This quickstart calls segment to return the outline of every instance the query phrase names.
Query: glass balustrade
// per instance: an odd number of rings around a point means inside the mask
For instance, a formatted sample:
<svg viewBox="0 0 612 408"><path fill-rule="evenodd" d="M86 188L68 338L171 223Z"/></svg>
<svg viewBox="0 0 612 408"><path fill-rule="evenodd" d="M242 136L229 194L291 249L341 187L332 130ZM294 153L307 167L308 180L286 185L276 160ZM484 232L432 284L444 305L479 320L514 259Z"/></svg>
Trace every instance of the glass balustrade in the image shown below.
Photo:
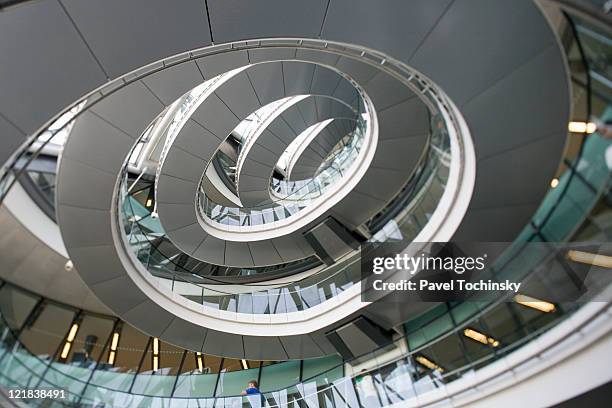
<svg viewBox="0 0 612 408"><path fill-rule="evenodd" d="M272 179L270 189L271 195L275 199L271 202L260 206L250 207L231 207L219 204L207 196L205 191L201 186L198 195L198 204L200 213L207 221L225 225L230 225L246 227L273 223L284 220L295 215L305 208L313 204L313 201L321 197L327 192L341 183L342 178L351 172L358 163L357 161L365 136L366 127L365 118L358 121L350 142L329 161L327 166L321 169L311 179L295 181Z"/></svg>
<svg viewBox="0 0 612 408"><path fill-rule="evenodd" d="M164 374L163 370L156 374L139 371L121 371L103 364L68 364L57 361L52 357L32 355L22 344L4 319L0 330L2 337L0 344L0 383L8 388L45 388L63 390L66 398L54 401L46 400L44 406L53 402L59 405L129 407L141 404L148 406L210 407L223 406L251 407L256 406L300 407L304 404L310 407L351 406L357 408L388 406L436 391L439 387L466 376L473 376L474 371L507 355L562 321L574 311L578 304L558 305L554 312L546 313L515 303L501 300L487 307L477 304L465 303L461 306L446 303L443 313L429 313L435 317L424 324L410 322L406 324L406 336L397 338L385 348L356 357L356 366L350 361L343 363L336 357L279 363L254 369L208 374L186 372L175 375ZM472 339L464 334L467 327L488 333L499 342L497 346L486 345ZM261 395L238 396L247 382L259 377ZM366 369L354 369L367 361ZM103 344L102 355L108 346ZM472 305L466 313L465 305Z"/></svg>
<svg viewBox="0 0 612 408"><path fill-rule="evenodd" d="M251 372L226 372L221 380L220 374L190 374L170 375L117 371L103 364L85 366L58 362L48 355L33 355L21 343L28 340L23 333L17 338L10 329L25 320L26 311L17 315L0 305L4 326L0 351L0 383L9 388L46 387L66 390L67 399L62 401L44 401L45 405L68 403L95 406L127 407L142 404L149 406L236 406L241 407L264 406L296 407L305 405L325 407L329 406L380 407L426 395L446 384L466 376L473 376L475 370L507 355L560 322L581 304L569 302L555 305L554 311L546 313L503 298L492 303L472 302L453 302L442 304L404 324L405 337L395 339L396 350L405 348L405 352L389 356L384 350L360 356L358 360L373 362L365 370L353 371L351 364L320 360L302 361L302 377L295 376L295 363L261 367L261 395L245 397L235 395ZM601 236L610 236L610 230L596 220L609 216L611 207L604 205L610 192L610 176L603 154L610 146L610 141L595 134L589 137L576 164L568 167L556 189L551 190L542 204L541 211L535 218L543 239L557 241L572 233L571 241L583 242ZM498 341L498 346L485 345L465 336L464 331L466 327L489 334ZM537 264L538 260L530 256L522 259L514 255L505 261L508 270L525 270L525 259ZM293 379L291 384L283 385L280 379ZM582 220L580 229L575 228L576 220ZM393 235L394 230L385 230L385 234ZM234 298L235 305L241 302L240 298ZM12 324L6 320L10 315Z"/></svg>
<svg viewBox="0 0 612 408"><path fill-rule="evenodd" d="M283 202L299 202L312 200L322 195L328 187L338 183L342 177L346 175L350 170L352 163L355 163L363 145L365 128L358 123L357 127L353 135L348 135L343 138L341 146L333 150L329 157L325 159L316 172L312 179L298 180L284 180L273 178L271 182L271 196Z"/></svg>
<svg viewBox="0 0 612 408"><path fill-rule="evenodd" d="M200 105L219 82L228 75L232 76L235 70L214 77L197 86L174 103L165 114L173 116L165 128L161 129L162 133L163 146L156 171L156 179L159 177L165 158L179 132L198 106ZM139 153L141 149L137 148L148 138L142 136L132 152L127 162L134 162L135 158L131 156Z"/></svg>
<svg viewBox="0 0 612 408"><path fill-rule="evenodd" d="M167 241L159 219L151 217L151 211L127 193L126 187L129 183L123 182L122 219L129 248L148 271L157 278L164 287L192 301L216 309L242 313L265 314L292 313L316 306L336 296L361 280L359 252L354 254L323 270L308 277L284 285L254 284L243 284L242 293L229 293L221 286L227 282L212 276L197 275L188 265L196 264ZM429 220L444 192L449 173L450 157L450 148L445 127L440 125L441 117L433 117L432 122L432 145L418 175L418 182L413 183L410 191L403 191L412 199L402 202L404 211L384 226L379 233L374 234L374 239L381 241L399 233L405 239L410 240L416 237ZM360 142L346 144L348 149L354 150Z"/></svg>

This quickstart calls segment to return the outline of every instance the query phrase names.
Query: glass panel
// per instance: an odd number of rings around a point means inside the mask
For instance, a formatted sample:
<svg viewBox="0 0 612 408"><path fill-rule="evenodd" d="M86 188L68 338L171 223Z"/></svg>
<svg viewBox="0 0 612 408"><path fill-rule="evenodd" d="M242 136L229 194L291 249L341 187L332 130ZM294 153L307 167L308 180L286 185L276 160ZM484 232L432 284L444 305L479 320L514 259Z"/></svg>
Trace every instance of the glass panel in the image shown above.
<svg viewBox="0 0 612 408"><path fill-rule="evenodd" d="M166 370L160 370L160 374L154 374L151 372L145 372L137 375L131 392L138 394L142 394L154 396L170 396L175 380L174 376L167 375Z"/></svg>
<svg viewBox="0 0 612 408"><path fill-rule="evenodd" d="M288 361L283 363L270 365L263 367L261 373L260 390L263 392L273 391L288 387L299 382L300 370L300 361Z"/></svg>
<svg viewBox="0 0 612 408"><path fill-rule="evenodd" d="M93 398L101 394L105 394L109 390L128 391L134 379L134 374L130 372L119 372L114 367L103 370L99 370L95 371L91 380L90 385L86 390L88 394Z"/></svg>
<svg viewBox="0 0 612 408"><path fill-rule="evenodd" d="M302 370L302 380L305 381L312 379L314 379L318 385L327 384L343 376L343 362L341 357L337 355L332 355L332 356L315 359L304 360Z"/></svg>
<svg viewBox="0 0 612 408"><path fill-rule="evenodd" d="M184 374L179 377L176 389L174 395L178 397L199 396L205 397L208 396L212 397L214 392L218 376L217 374L202 374L193 373L189 374Z"/></svg>
<svg viewBox="0 0 612 408"><path fill-rule="evenodd" d="M245 370L239 368L235 371L222 372L219 378L219 382L217 390L217 396L227 396L238 395L248 387L248 383L253 380L257 381L259 372L259 368L253 368Z"/></svg>
<svg viewBox="0 0 612 408"><path fill-rule="evenodd" d="M78 396L83 392L87 380L91 373L91 369L70 364L66 364L54 362L49 369L45 372L44 380L40 385L41 388L63 389L72 394Z"/></svg>

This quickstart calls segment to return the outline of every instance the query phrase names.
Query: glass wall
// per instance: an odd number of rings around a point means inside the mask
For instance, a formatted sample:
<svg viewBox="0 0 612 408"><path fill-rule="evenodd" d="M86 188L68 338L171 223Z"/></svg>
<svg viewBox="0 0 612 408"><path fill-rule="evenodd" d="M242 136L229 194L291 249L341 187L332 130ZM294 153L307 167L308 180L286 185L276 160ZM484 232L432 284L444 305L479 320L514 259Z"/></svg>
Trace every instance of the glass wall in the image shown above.
<svg viewBox="0 0 612 408"><path fill-rule="evenodd" d="M329 382L342 376L343 361L336 356L306 361L266 362L246 360L226 359L197 352L181 349L148 336L115 318L87 312L40 297L5 282L0 282L0 310L2 325L2 348L0 352L0 371L4 375L2 383L10 385L18 374L29 387L61 388L70 394L73 402L81 400L106 401L110 392L114 395L153 397L221 397L239 395L251 380L259 381L263 390L275 390L299 383L303 379L319 376Z"/></svg>

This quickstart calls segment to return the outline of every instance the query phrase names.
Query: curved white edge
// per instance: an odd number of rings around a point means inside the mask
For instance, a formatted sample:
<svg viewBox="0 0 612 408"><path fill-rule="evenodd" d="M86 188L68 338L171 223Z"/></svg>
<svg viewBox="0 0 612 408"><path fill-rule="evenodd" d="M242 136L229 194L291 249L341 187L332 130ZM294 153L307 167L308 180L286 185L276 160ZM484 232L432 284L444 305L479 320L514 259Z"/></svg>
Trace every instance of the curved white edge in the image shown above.
<svg viewBox="0 0 612 408"><path fill-rule="evenodd" d="M244 144L236 161L236 187L239 193L240 189L240 176L242 172L242 168L251 150L263 133L278 117L282 115L288 110L303 100L310 97L310 95L294 95L292 96L287 96L279 100L271 103L279 103L280 105L258 125L258 127L253 135L247 139L246 143ZM260 109L266 108L269 104L261 107ZM270 174L272 174L273 169L271 166L270 170Z"/></svg>
<svg viewBox="0 0 612 408"><path fill-rule="evenodd" d="M210 52L215 51L221 51L228 50L229 47L234 47L234 44L222 44L220 45L215 45L198 50L186 52L178 54L172 58L176 61L180 61L189 59L194 55L201 56L206 55ZM148 73L160 68L162 62L156 61L145 66L137 68L122 77L130 81L136 78L144 76ZM116 81L110 81L102 85L83 97L82 100L90 96L94 96L97 98L104 94L108 89L109 93L115 85L116 87ZM22 146L30 144L35 135L47 128L49 124L53 122L61 114L59 113L55 117L50 119L47 123L43 124L39 130L32 136L25 141ZM2 169L3 173L6 169L6 163L10 163L18 154L23 149L18 149L5 164ZM249 43L245 40L237 43L242 44L246 47ZM291 39L291 41L303 41L299 40ZM330 44L334 45L331 41Z"/></svg>
<svg viewBox="0 0 612 408"><path fill-rule="evenodd" d="M217 191L220 194L229 201L233 203L234 205L242 207L242 204L238 196L237 196L231 191L229 189L221 179L214 166L207 165L204 177L206 177L211 184Z"/></svg>
<svg viewBox="0 0 612 408"><path fill-rule="evenodd" d="M355 161L348 171L348 176L343 177L343 183L332 188L319 197L312 200L308 206L292 216L276 221L259 225L246 226L225 225L217 223L203 216L200 211L196 191L195 211L198 222L205 232L217 238L228 241L241 242L261 241L281 237L293 233L313 222L332 208L350 193L356 187L368 170L376 153L376 147L378 143L378 118L372 102L361 86L345 73L330 65L318 63L316 64L329 69L347 79L359 92L364 101L368 118L363 146ZM287 108L309 96L305 95L290 104Z"/></svg>
<svg viewBox="0 0 612 408"><path fill-rule="evenodd" d="M12 188L7 194L3 203L9 211L18 221L36 237L48 247L64 258L68 259L68 255L62 239L58 225L45 214L26 192L19 183L15 183Z"/></svg>
<svg viewBox="0 0 612 408"><path fill-rule="evenodd" d="M151 300L168 312L180 319L199 327L205 327L224 331L231 334L263 337L292 336L311 333L335 323L342 316L346 316L366 305L360 301L361 296L360 285L355 285L327 301L308 309L291 313L275 314L251 314L225 311L198 304L172 291L166 280L152 278L132 253L127 251L120 251L118 255L126 270L128 275L139 289ZM122 240L126 245L125 236L113 225L113 236L115 240ZM333 309L334 313L327 313Z"/></svg>
<svg viewBox="0 0 612 408"><path fill-rule="evenodd" d="M474 190L476 178L476 156L470 130L465 120L454 103L447 96L444 101L448 103L451 111L452 119L446 109L439 109L446 123L455 123L458 128L448 127L451 155L449 176L446 187L437 207L428 222L415 238L413 242L445 242L451 239L461 223L470 203Z"/></svg>
<svg viewBox="0 0 612 408"><path fill-rule="evenodd" d="M253 314L226 311L195 303L172 291L168 286L165 279L153 279L130 250L119 251L119 256L128 274L140 290L150 299L164 309L178 318L195 325L211 328L222 328L224 332L240 335L267 337L301 335L321 330L354 313L371 303L361 301L361 286L360 282L330 299L308 309L289 313L275 314ZM453 117L449 117L445 109L441 109L448 123L456 123L458 129L449 126L449 135L451 147L451 165L448 186L431 218L417 238L425 242L437 241L442 242L451 239L467 210L474 186L476 166L475 155L469 129L457 108L446 98ZM121 233L116 205L111 212L113 238L117 247L129 248L125 235ZM375 115L370 125L377 131L378 122ZM119 191L120 178L118 178L115 194ZM112 200L117 203L117 196Z"/></svg>
<svg viewBox="0 0 612 408"><path fill-rule="evenodd" d="M343 183L333 187L329 191L311 201L309 205L297 213L293 216L274 222L259 225L246 227L229 225L222 225L202 216L196 204L195 212L202 229L214 237L225 240L239 242L247 242L264 240L276 238L290 234L308 225L316 220L322 215L331 209L354 189L366 173L375 155L378 142L378 119L372 103L368 96L362 93L367 109L368 119L365 133L364 144L355 161L348 170L348 175L343 178Z"/></svg>
<svg viewBox="0 0 612 408"><path fill-rule="evenodd" d="M437 206L426 224L412 241L425 245L430 242L449 242L459 227L468 209L474 190L476 175L476 158L475 151L469 128L464 118L454 103L447 96L440 92L443 96L449 110L443 108L442 104L438 100L439 110L446 123L455 123L458 128L448 127L451 155L449 174L446 186ZM420 249L411 244L403 253L413 256ZM398 276L405 276L399 271L389 275L386 279L391 281Z"/></svg>
<svg viewBox="0 0 612 408"><path fill-rule="evenodd" d="M221 311L197 304L167 290L155 280L150 280L150 275L129 250L125 250L125 237L120 228L116 205L110 207L110 218L114 244L117 249L117 256L126 269L127 274L143 294L176 318L193 324L198 327L220 328L229 333L258 336L280 336L285 335L294 336L300 333L311 332L336 322L340 319L365 307L369 303L361 302L360 285L357 284L335 297L313 308L303 311L277 315L259 315L236 313ZM125 76L130 81L143 77L162 65L158 62L137 70ZM447 240L453 235L448 231L443 231L447 236L440 234L430 237L430 240ZM200 57L206 53L192 52L185 54L185 58ZM104 86L93 92L100 92L92 101L103 97ZM115 194L119 191L120 176L116 179ZM112 202L118 202L115 195ZM307 322L306 325L297 322ZM464 183L457 181L458 185ZM333 310L334 313L326 313Z"/></svg>
<svg viewBox="0 0 612 408"><path fill-rule="evenodd" d="M180 133L182 129L197 109L201 105L224 84L249 67L249 65L247 65L216 76L199 85L207 84L205 90L189 108L187 112L183 116L171 135L165 134L160 137L165 137L163 141L163 145L156 171L154 184L155 188L155 196L158 196L157 188L160 180L167 156L175 140ZM210 162L205 164L202 178L206 170ZM178 99L182 99L193 90L190 90ZM169 111L174 118L178 113L173 111ZM164 133L168 130L164 128Z"/></svg>
<svg viewBox="0 0 612 408"><path fill-rule="evenodd" d="M334 119L330 118L318 123L312 125L303 132L303 134L298 136L294 141L298 146L295 150L293 155L288 159L286 170L286 178L291 180L291 174L294 167L304 152L311 144L314 140ZM289 149L292 147L290 144Z"/></svg>

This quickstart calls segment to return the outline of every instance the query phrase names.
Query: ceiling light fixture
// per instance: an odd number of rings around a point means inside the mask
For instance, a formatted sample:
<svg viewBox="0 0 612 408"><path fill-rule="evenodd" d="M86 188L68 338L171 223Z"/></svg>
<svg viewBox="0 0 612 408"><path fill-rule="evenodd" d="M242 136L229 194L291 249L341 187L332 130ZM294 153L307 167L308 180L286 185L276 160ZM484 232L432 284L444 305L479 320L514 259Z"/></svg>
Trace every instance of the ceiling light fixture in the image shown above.
<svg viewBox="0 0 612 408"><path fill-rule="evenodd" d="M500 345L499 341L493 338L475 330L470 328L464 328L464 335L469 338L478 342L485 345L490 345L494 347L498 347Z"/></svg>
<svg viewBox="0 0 612 408"><path fill-rule="evenodd" d="M570 132L575 133L589 134L593 133L597 130L597 126L596 124L592 122L588 122L572 121L573 122L569 122L568 129Z"/></svg>
<svg viewBox="0 0 612 408"><path fill-rule="evenodd" d="M557 187L559 183L559 179L557 178L553 178L550 183L551 188L555 188Z"/></svg>
<svg viewBox="0 0 612 408"><path fill-rule="evenodd" d="M529 296L520 294L514 296L514 301L524 306L528 307L547 313L554 312L556 309L555 305L552 303Z"/></svg>
<svg viewBox="0 0 612 408"><path fill-rule="evenodd" d="M71 348L72 343L66 342L62 350L61 355L60 354L61 359L65 359L67 358Z"/></svg>
<svg viewBox="0 0 612 408"><path fill-rule="evenodd" d="M75 337L79 327L78 323L74 323L71 328L66 340L66 341L71 342L73 341Z"/></svg>
<svg viewBox="0 0 612 408"><path fill-rule="evenodd" d="M434 370L441 372L445 370L437 364L433 362L433 361L422 355L418 355L415 359L418 363L429 369Z"/></svg>
<svg viewBox="0 0 612 408"><path fill-rule="evenodd" d="M196 358L196 362L198 371L203 374L204 368L202 354L201 352L196 352L195 354Z"/></svg>
<svg viewBox="0 0 612 408"><path fill-rule="evenodd" d="M612 256L591 253L582 251L574 250L569 250L567 254L567 258L575 262L580 263L587 264L604 268L608 268L612 269Z"/></svg>
<svg viewBox="0 0 612 408"><path fill-rule="evenodd" d="M113 334L111 342L110 349L108 357L108 364L113 365L115 361L117 352L118 345L120 337L120 333L116 330Z"/></svg>
<svg viewBox="0 0 612 408"><path fill-rule="evenodd" d="M158 371L159 367L159 357L158 355L154 355L153 358L153 370L154 372Z"/></svg>
<svg viewBox="0 0 612 408"><path fill-rule="evenodd" d="M152 366L153 366L152 371L154 372L158 371L159 367L159 339L155 337L153 339L153 345Z"/></svg>
<svg viewBox="0 0 612 408"><path fill-rule="evenodd" d="M65 360L68 356L77 333L79 328L79 324L76 322L74 322L71 327L66 338L65 343L63 347L60 355L60 359Z"/></svg>

